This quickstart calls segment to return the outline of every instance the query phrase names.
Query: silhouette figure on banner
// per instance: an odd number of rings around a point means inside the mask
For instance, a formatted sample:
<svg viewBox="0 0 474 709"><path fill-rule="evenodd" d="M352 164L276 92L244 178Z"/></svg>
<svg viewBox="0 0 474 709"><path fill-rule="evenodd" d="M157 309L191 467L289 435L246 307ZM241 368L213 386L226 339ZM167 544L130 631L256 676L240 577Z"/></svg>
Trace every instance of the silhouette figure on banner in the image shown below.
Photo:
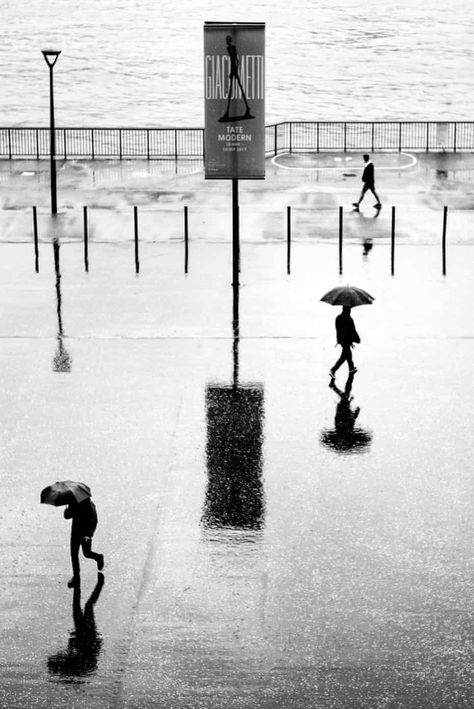
<svg viewBox="0 0 474 709"><path fill-rule="evenodd" d="M229 34L226 38L226 45L230 60L229 87L227 97L227 101L226 110L223 116L219 120L219 122L228 122L246 120L254 118L250 111L250 106L247 100L246 94L240 78L239 69L239 60L236 46L232 43L232 38ZM245 114L237 115L232 116L229 114L231 99L236 88L235 85L237 83L240 89L241 95L245 105Z"/></svg>
<svg viewBox="0 0 474 709"><path fill-rule="evenodd" d="M359 206L368 190L371 191L377 201L373 206L378 210L380 210L382 206L381 202L375 190L375 173L374 166L368 154L364 154L363 158L365 165L362 176L363 187L358 201L353 203L356 211L359 211Z"/></svg>
<svg viewBox="0 0 474 709"><path fill-rule="evenodd" d="M47 662L49 674L57 676L64 681L70 682L92 674L96 671L103 640L97 629L95 620L94 607L101 593L104 583L104 575L99 572L96 585L91 595L85 604L84 609L81 608L81 589L79 584L74 588L72 609L73 613L74 628L71 632L67 648L49 657Z"/></svg>
<svg viewBox="0 0 474 709"><path fill-rule="evenodd" d="M354 364L352 356L352 349L355 343L361 343L360 338L356 330L354 322L351 316L351 306L342 306L342 312L336 318L335 322L337 339L337 344L341 346L342 350L339 358L330 370L330 376L333 381L335 378L335 373L344 362L347 362L350 374L354 374L357 370Z"/></svg>
<svg viewBox="0 0 474 709"><path fill-rule="evenodd" d="M335 427L331 430L323 430L320 439L322 444L338 453L346 454L351 453L362 453L370 444L373 436L366 430L355 425L360 413L360 407L352 408L353 397L351 395L352 386L355 374L351 373L348 377L345 387L343 391L338 388L333 380L329 383L330 388L334 390L339 397L339 400L336 407L335 420Z"/></svg>
<svg viewBox="0 0 474 709"><path fill-rule="evenodd" d="M60 247L59 242L56 238L53 242L54 264L55 264L56 286L57 307L58 329L57 337L58 343L58 348L54 356L52 366L54 372L70 372L72 365L72 357L66 349L63 342L64 334L62 315L61 271L60 270Z"/></svg>

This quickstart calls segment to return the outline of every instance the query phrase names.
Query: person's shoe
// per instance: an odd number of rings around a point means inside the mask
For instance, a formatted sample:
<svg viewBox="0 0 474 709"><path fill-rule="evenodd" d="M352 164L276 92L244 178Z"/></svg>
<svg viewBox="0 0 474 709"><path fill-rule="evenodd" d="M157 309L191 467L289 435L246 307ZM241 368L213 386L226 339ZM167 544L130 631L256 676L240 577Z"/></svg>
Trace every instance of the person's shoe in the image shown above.
<svg viewBox="0 0 474 709"><path fill-rule="evenodd" d="M335 374L331 369L329 372L329 375L332 381L336 380L335 379Z"/></svg>
<svg viewBox="0 0 474 709"><path fill-rule="evenodd" d="M355 208L358 212L359 208L359 204L357 203L352 203L353 207L355 207Z"/></svg>
<svg viewBox="0 0 474 709"><path fill-rule="evenodd" d="M79 585L80 584L80 580L79 577L73 576L68 582L68 584L67 584L69 588L73 588Z"/></svg>
<svg viewBox="0 0 474 709"><path fill-rule="evenodd" d="M100 558L97 562L97 566L99 572L100 571L103 569L104 565L104 555L102 554L101 553Z"/></svg>
<svg viewBox="0 0 474 709"><path fill-rule="evenodd" d="M382 206L383 205L379 202L377 202L377 203L373 205L376 209L380 209Z"/></svg>
<svg viewBox="0 0 474 709"><path fill-rule="evenodd" d="M357 372L358 370L358 368L356 367L354 367L348 371L350 372L348 373L352 374Z"/></svg>

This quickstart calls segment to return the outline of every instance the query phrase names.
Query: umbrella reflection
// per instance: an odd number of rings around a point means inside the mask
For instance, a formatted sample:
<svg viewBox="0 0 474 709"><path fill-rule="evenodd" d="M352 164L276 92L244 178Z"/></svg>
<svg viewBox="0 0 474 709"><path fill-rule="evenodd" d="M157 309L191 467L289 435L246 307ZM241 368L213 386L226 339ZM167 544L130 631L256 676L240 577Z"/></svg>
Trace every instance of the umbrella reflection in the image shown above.
<svg viewBox="0 0 474 709"><path fill-rule="evenodd" d="M62 303L61 282L60 259L60 247L59 242L56 238L53 242L53 247L56 281L57 312L58 322L58 332L57 337L58 343L58 347L53 359L52 366L54 372L71 372L72 358L66 349L63 342L64 332L62 318Z"/></svg>
<svg viewBox="0 0 474 709"><path fill-rule="evenodd" d="M97 583L91 595L85 604L83 611L81 607L81 590L79 585L74 588L73 599L73 611L74 629L70 634L67 648L53 655L48 658L48 669L50 674L58 677L61 681L74 682L83 677L93 674L97 670L98 660L103 640L96 627L94 612L94 606L100 595L104 582L104 577L103 573L98 573Z"/></svg>
<svg viewBox="0 0 474 709"><path fill-rule="evenodd" d="M372 439L372 434L368 431L360 427L355 425L360 412L360 407L352 408L353 397L351 395L352 386L354 378L353 372L348 378L343 392L340 390L332 380L329 386L339 395L339 400L336 407L335 422L335 427L331 430L326 429L322 431L320 439L322 444L340 454L362 453L370 446Z"/></svg>
<svg viewBox="0 0 474 709"><path fill-rule="evenodd" d="M208 481L202 522L206 528L224 528L259 530L263 527L264 508L262 476L262 459L264 404L264 393L263 384L256 382L239 385L239 287L234 285L233 294L233 384L208 384L206 388L206 405L207 437L206 450Z"/></svg>

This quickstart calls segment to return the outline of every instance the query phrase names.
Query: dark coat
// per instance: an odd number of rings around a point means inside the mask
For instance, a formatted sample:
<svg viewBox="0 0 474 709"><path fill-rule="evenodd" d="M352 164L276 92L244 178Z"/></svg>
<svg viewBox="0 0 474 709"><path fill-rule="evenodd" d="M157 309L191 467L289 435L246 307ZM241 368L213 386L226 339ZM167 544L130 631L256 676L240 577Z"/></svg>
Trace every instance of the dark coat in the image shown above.
<svg viewBox="0 0 474 709"><path fill-rule="evenodd" d="M67 519L72 518L72 533L80 535L82 537L86 536L91 538L94 533L97 526L98 519L95 505L90 498L88 498L79 503L72 503L65 509L64 516Z"/></svg>
<svg viewBox="0 0 474 709"><path fill-rule="evenodd" d="M362 180L365 184L372 185L374 184L374 165L370 162L368 163L367 163L364 169L362 176Z"/></svg>
<svg viewBox="0 0 474 709"><path fill-rule="evenodd" d="M354 343L360 343L360 338L356 330L353 319L349 314L342 313L337 316L335 321L337 337L337 344L344 346L349 346Z"/></svg>

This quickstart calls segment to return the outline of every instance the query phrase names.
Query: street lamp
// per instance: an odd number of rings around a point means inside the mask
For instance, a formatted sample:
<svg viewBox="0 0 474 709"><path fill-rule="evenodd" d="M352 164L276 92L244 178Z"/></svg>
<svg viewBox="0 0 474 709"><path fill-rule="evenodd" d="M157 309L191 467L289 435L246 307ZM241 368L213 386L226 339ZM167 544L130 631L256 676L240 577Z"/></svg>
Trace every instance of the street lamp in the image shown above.
<svg viewBox="0 0 474 709"><path fill-rule="evenodd" d="M53 74L53 69L61 52L60 50L46 49L41 51L49 68L50 80L50 170L51 192L51 211L53 215L57 214L57 199L56 176L55 153L55 135L54 112Z"/></svg>

